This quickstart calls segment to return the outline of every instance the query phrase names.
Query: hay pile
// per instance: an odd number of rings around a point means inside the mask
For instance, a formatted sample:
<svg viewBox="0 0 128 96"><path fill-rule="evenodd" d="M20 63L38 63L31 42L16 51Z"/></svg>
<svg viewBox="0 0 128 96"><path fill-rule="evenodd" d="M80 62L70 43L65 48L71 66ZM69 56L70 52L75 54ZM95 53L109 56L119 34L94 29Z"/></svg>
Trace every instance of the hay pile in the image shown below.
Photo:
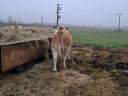
<svg viewBox="0 0 128 96"><path fill-rule="evenodd" d="M15 43L24 42L28 41L37 40L50 37L52 32L53 32L55 31L51 28L41 28L29 27L15 28L7 27L3 27L5 28L0 28L0 45L3 45Z"/></svg>

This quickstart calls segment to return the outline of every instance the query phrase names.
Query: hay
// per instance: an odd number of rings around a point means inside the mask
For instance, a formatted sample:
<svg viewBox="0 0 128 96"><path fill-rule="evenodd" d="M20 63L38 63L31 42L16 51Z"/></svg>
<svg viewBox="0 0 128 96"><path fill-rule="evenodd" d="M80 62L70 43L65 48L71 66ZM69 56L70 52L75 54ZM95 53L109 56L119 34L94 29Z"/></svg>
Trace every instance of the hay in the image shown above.
<svg viewBox="0 0 128 96"><path fill-rule="evenodd" d="M3 27L4 28L0 28L0 45L6 45L18 43L30 41L37 40L45 38L47 38L51 37L51 34L54 30L51 28L43 28L29 27L17 28Z"/></svg>

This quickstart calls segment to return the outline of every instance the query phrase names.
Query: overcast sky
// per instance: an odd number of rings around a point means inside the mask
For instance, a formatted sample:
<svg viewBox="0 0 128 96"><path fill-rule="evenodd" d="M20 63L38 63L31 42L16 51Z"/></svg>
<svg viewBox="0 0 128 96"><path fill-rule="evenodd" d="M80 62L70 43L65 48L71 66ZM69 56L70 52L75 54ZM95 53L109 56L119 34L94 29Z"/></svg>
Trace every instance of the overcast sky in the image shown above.
<svg viewBox="0 0 128 96"><path fill-rule="evenodd" d="M123 13L123 14L121 18L121 22L122 26L128 26L128 0L0 0L0 19L2 19L7 20L8 16L11 16L17 20L21 19L21 21L26 22L41 22L40 17L43 16L45 24L46 23L55 23L56 21L56 4L58 3L62 4L62 9L61 18L60 22L65 24L84 25L88 25L95 26L93 25L112 26L117 26L117 22L118 18L117 14L119 13Z"/></svg>

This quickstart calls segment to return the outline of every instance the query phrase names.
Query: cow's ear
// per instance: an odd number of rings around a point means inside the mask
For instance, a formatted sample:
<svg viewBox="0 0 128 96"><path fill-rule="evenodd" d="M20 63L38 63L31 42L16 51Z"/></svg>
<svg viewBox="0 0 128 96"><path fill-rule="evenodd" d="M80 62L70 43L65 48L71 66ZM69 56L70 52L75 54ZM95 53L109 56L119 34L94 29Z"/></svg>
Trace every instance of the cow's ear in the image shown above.
<svg viewBox="0 0 128 96"><path fill-rule="evenodd" d="M70 28L67 27L64 29L68 30Z"/></svg>
<svg viewBox="0 0 128 96"><path fill-rule="evenodd" d="M58 27L54 26L52 27L55 29Z"/></svg>
<svg viewBox="0 0 128 96"><path fill-rule="evenodd" d="M63 27L59 27L59 30L63 30L64 28Z"/></svg>

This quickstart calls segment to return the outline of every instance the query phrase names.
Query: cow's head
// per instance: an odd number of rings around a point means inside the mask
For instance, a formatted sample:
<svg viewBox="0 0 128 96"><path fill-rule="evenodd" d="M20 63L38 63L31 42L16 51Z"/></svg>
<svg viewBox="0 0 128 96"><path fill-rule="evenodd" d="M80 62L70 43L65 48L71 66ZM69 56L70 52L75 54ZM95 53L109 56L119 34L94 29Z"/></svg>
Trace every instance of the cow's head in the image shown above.
<svg viewBox="0 0 128 96"><path fill-rule="evenodd" d="M59 27L58 30L58 32L62 34L65 29L64 27Z"/></svg>
<svg viewBox="0 0 128 96"><path fill-rule="evenodd" d="M62 27L59 27L59 30L64 30L66 28Z"/></svg>
<svg viewBox="0 0 128 96"><path fill-rule="evenodd" d="M65 28L63 27L58 27L58 31L57 34L59 39L57 40L61 41L62 35Z"/></svg>

